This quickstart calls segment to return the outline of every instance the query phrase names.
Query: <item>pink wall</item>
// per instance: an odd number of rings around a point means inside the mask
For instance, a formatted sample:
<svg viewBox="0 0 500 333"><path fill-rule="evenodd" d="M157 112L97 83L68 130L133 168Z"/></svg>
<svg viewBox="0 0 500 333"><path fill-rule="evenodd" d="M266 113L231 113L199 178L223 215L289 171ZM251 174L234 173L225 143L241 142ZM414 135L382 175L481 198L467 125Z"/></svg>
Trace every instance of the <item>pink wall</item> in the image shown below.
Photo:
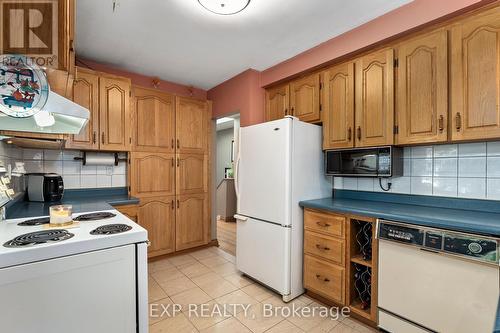
<svg viewBox="0 0 500 333"><path fill-rule="evenodd" d="M140 74L134 73L119 69L93 61L84 59L77 59L77 65L83 67L87 66L94 70L116 75L130 78L133 84L140 86L154 88L152 84L152 77L147 76ZM157 89L163 91L184 96L189 96L203 99L207 99L207 91L200 89L179 84L168 81L160 80L160 83Z"/></svg>
<svg viewBox="0 0 500 333"><path fill-rule="evenodd" d="M264 91L261 87L260 78L260 72L249 69L222 83L208 91L208 99L213 100L213 117L218 118L240 112L240 124L243 126L259 123L264 121Z"/></svg>
<svg viewBox="0 0 500 333"><path fill-rule="evenodd" d="M414 1L365 24L359 27L327 41L294 57L265 70L260 73L254 70L248 70L224 82L208 91L208 96L214 103L214 116L219 117L240 111L242 126L246 126L264 121L264 94L261 88L321 65L348 54L419 26L461 10L465 10L468 6L487 4L493 0L414 0Z"/></svg>

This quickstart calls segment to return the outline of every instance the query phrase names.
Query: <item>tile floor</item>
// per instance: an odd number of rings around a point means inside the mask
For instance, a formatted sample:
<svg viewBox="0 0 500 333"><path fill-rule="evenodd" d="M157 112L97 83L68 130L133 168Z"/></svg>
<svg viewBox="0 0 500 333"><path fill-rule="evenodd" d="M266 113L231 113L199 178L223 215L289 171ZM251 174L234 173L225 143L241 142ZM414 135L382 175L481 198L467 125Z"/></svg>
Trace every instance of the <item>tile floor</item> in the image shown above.
<svg viewBox="0 0 500 333"><path fill-rule="evenodd" d="M334 318L318 315L306 317L281 315L269 317L263 316L265 304L276 306L311 308L321 305L304 295L285 305L278 295L240 274L235 267L235 257L215 247L194 252L149 263L150 333L219 332L237 333L246 332L293 333L297 332L352 333L375 332L375 330L347 317ZM198 304L205 304L203 308L197 306L197 311L190 312L188 304L193 308ZM244 304L246 311L241 307L232 307L231 304ZM226 309L225 313L221 313L220 309ZM174 304L178 307L174 311ZM210 313L214 315L203 316Z"/></svg>

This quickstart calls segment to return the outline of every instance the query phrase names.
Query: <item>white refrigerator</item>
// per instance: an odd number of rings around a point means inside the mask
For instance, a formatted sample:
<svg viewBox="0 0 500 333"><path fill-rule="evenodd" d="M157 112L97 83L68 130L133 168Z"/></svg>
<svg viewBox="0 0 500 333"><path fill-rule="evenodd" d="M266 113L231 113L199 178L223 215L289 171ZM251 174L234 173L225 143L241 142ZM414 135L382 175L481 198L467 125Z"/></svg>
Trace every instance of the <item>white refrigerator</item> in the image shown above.
<svg viewBox="0 0 500 333"><path fill-rule="evenodd" d="M322 148L322 132L320 126L301 122L296 118L288 116L282 119L246 127L240 128L239 152L235 168L235 183L238 200L236 218L237 222L236 263L238 270L281 294L284 301L289 301L303 293L303 213L298 201L331 196L332 187L325 175Z"/></svg>

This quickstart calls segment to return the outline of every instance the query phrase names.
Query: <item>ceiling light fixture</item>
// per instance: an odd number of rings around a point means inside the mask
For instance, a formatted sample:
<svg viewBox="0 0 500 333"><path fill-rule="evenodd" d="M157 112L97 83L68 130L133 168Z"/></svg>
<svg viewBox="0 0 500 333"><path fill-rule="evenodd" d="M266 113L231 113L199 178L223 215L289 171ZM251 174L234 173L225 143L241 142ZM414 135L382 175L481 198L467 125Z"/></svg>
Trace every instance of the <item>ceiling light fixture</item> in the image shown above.
<svg viewBox="0 0 500 333"><path fill-rule="evenodd" d="M232 15L240 12L246 8L250 2L250 0L198 0L199 3L206 9L216 14L223 15Z"/></svg>

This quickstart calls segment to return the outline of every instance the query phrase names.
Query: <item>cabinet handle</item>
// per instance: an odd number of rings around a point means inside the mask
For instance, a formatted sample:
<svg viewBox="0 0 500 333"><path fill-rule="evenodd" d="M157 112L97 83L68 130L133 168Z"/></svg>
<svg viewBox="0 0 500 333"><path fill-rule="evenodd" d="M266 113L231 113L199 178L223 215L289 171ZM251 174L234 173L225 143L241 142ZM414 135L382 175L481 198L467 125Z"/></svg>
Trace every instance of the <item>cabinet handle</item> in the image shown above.
<svg viewBox="0 0 500 333"><path fill-rule="evenodd" d="M322 280L323 282L327 282L331 281L329 279L325 277L326 278L321 278L323 277L319 274L316 274L316 278L319 280Z"/></svg>
<svg viewBox="0 0 500 333"><path fill-rule="evenodd" d="M319 222L316 222L317 225L323 227L330 227L331 225L327 223L318 221Z"/></svg>
<svg viewBox="0 0 500 333"><path fill-rule="evenodd" d="M181 140L177 139L177 149L180 149L180 141Z"/></svg>
<svg viewBox="0 0 500 333"><path fill-rule="evenodd" d="M291 114L293 117L294 113L294 107L292 107L291 110Z"/></svg>
<svg viewBox="0 0 500 333"><path fill-rule="evenodd" d="M179 210L180 203L178 199L177 202L177 207Z"/></svg>
<svg viewBox="0 0 500 333"><path fill-rule="evenodd" d="M106 133L102 132L101 139L102 144L106 143L105 142L105 134Z"/></svg>
<svg viewBox="0 0 500 333"><path fill-rule="evenodd" d="M174 159L173 157L171 161L172 161L171 164L173 168L174 166L174 162L175 164Z"/></svg>
<svg viewBox="0 0 500 333"><path fill-rule="evenodd" d="M441 115L439 117L439 131L442 132L443 132L444 128L444 117L445 116Z"/></svg>
<svg viewBox="0 0 500 333"><path fill-rule="evenodd" d="M70 52L74 52L74 40L70 40L69 45L70 46L69 49Z"/></svg>
<svg viewBox="0 0 500 333"><path fill-rule="evenodd" d="M459 113L458 111L455 118L456 122L456 130L459 131L461 130L462 122L460 111Z"/></svg>
<svg viewBox="0 0 500 333"><path fill-rule="evenodd" d="M97 134L95 130L93 133L93 139L92 140L94 145L96 143L97 139Z"/></svg>
<svg viewBox="0 0 500 333"><path fill-rule="evenodd" d="M361 140L361 128L359 125L357 128L357 139L360 140Z"/></svg>
<svg viewBox="0 0 500 333"><path fill-rule="evenodd" d="M348 129L348 141L351 141L352 139L352 129L350 126Z"/></svg>
<svg viewBox="0 0 500 333"><path fill-rule="evenodd" d="M180 165L180 158L177 158L177 167L181 166Z"/></svg>
<svg viewBox="0 0 500 333"><path fill-rule="evenodd" d="M288 110L289 109L285 108L284 113L286 115L288 115Z"/></svg>
<svg viewBox="0 0 500 333"><path fill-rule="evenodd" d="M174 210L175 206L174 205L174 201L172 198L171 203L172 210Z"/></svg>
<svg viewBox="0 0 500 333"><path fill-rule="evenodd" d="M328 251L331 249L325 246L321 246L320 244L316 244L316 248L320 250Z"/></svg>
<svg viewBox="0 0 500 333"><path fill-rule="evenodd" d="M171 139L171 148L174 149L174 139Z"/></svg>

